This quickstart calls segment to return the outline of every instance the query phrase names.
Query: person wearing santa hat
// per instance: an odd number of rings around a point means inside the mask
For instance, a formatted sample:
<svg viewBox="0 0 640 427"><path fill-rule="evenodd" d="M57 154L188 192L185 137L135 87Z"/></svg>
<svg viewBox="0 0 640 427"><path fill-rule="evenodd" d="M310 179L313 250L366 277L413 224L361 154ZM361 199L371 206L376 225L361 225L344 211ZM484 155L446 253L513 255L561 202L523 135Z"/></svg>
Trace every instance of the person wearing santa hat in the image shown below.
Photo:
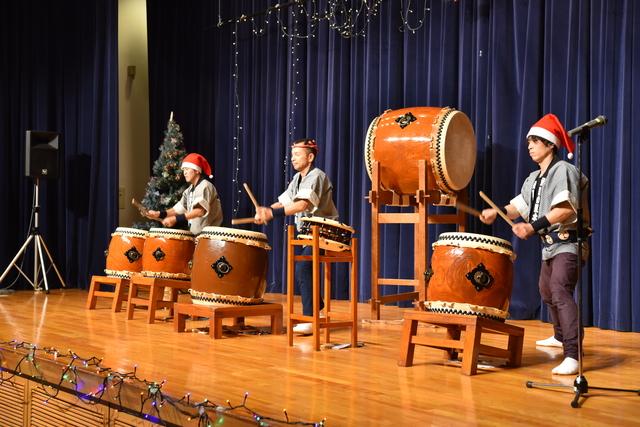
<svg viewBox="0 0 640 427"><path fill-rule="evenodd" d="M220 226L223 218L221 205L216 188L205 176L212 178L210 165L204 156L197 153L190 153L183 158L181 167L186 181L190 185L183 193L181 200L170 209L166 210L148 212L148 217L161 219L164 226L191 230L194 235L199 234L205 226Z"/></svg>
<svg viewBox="0 0 640 427"><path fill-rule="evenodd" d="M521 217L526 221L513 224L512 232L522 240L538 234L542 242L542 262L539 280L539 288L543 301L547 304L554 329L554 336L536 342L536 346L563 347L564 361L552 369L552 374L571 375L578 373L578 332L579 324L577 308L573 295L577 280L578 257L577 234L577 214L578 192L582 191L582 205L585 226L589 226L588 193L588 181L584 174L581 178L576 167L558 158L558 150L563 147L569 151L568 157L572 158L574 145L563 125L555 115L547 114L532 126L527 135L528 153L539 169L531 173L526 179L519 194L503 209L510 219ZM495 209L484 209L479 217L483 223L490 224L495 221L497 213ZM588 245L584 244L582 256L585 260L589 253Z"/></svg>
<svg viewBox="0 0 640 427"><path fill-rule="evenodd" d="M255 222L259 224L264 224L277 217L283 217L289 215L295 215L295 221L299 232L302 224L301 217L316 216L334 220L338 219L338 213L332 198L333 186L326 174L314 164L318 151L318 146L315 140L308 138L293 141L291 148L291 158L292 166L297 172L293 177L286 191L279 196L277 201L269 207L261 206L256 209ZM312 262L296 262L294 276L302 298L303 316L313 316L312 269ZM312 323L299 323L294 326L293 331L304 335L312 333ZM312 255L312 246L304 246L301 255ZM324 302L320 296L320 311L324 306Z"/></svg>

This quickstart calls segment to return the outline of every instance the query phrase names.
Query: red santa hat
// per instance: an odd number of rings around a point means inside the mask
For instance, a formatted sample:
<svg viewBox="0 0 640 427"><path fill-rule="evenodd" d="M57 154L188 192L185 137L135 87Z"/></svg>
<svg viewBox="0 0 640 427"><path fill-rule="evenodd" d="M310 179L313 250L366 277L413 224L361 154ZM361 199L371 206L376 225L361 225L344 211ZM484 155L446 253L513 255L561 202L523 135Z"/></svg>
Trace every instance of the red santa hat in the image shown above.
<svg viewBox="0 0 640 427"><path fill-rule="evenodd" d="M195 170L202 173L206 174L210 178L212 178L212 171L210 166L208 162L205 157L197 153L189 153L183 158L181 167L183 168L187 167Z"/></svg>
<svg viewBox="0 0 640 427"><path fill-rule="evenodd" d="M571 159L573 158L574 144L561 122L554 114L549 113L544 116L534 124L528 132L527 137L532 136L537 136L545 139L553 143L556 147L560 148L565 147L569 153L567 158Z"/></svg>

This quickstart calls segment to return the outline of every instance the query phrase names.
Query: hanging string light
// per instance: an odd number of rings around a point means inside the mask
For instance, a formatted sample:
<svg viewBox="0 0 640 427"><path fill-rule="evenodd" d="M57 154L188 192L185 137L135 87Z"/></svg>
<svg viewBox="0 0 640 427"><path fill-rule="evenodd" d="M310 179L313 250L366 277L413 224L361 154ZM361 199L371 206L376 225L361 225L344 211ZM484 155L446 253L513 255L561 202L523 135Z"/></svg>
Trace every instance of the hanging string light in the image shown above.
<svg viewBox="0 0 640 427"><path fill-rule="evenodd" d="M241 196L241 188L239 184L239 173L241 160L240 143L241 134L243 129L240 116L239 78L239 70L238 59L239 55L238 38L238 22L236 22L234 27L233 38L234 57L233 64L234 100L234 117L235 133L233 139L233 145L234 159L232 175L232 182L234 193L232 201L233 207L233 218L237 217L239 209Z"/></svg>
<svg viewBox="0 0 640 427"><path fill-rule="evenodd" d="M430 0L423 0L424 3L422 11L422 17L417 18L417 23L411 24L409 15L414 15L414 7L412 6L413 0L408 0L405 8L405 0L402 0L400 9L400 13L402 20L402 26L400 26L399 30L404 32L406 30L410 31L413 34L422 27L425 23L427 19L427 14L430 13ZM418 6L419 0L416 0L416 7Z"/></svg>
<svg viewBox="0 0 640 427"><path fill-rule="evenodd" d="M318 6L319 0L306 1L302 0L297 0L284 3L279 3L260 12L249 15L243 15L223 22L219 14L218 27L228 23L236 23L250 22L253 34L259 36L266 33L266 28L271 22L271 17L275 15L278 28L283 37L298 38L311 38L315 37L321 21L327 21L329 28L335 31L343 38L366 37L367 29L372 17L377 16L382 0L327 0L325 9L321 11ZM418 0L401 0L400 5L400 16L403 24L399 27L399 31L409 31L413 34L425 25L430 9L431 0L422 0L422 9ZM288 9L292 10L291 14L303 16L308 23L307 31L303 33L293 30L281 16L280 12ZM266 16L261 24L256 18L261 15ZM415 11L422 10L421 16ZM451 0L453 4L458 0Z"/></svg>
<svg viewBox="0 0 640 427"><path fill-rule="evenodd" d="M277 26L283 37L296 38L312 38L316 36L320 21L327 21L329 28L335 31L343 38L365 37L371 18L377 15L379 7L383 0L327 0L325 10L321 11L318 5L318 0L305 1L301 0L297 0L278 4L263 11L249 15L243 14L236 18L225 21L219 20L218 27L228 23L234 23L251 22L253 35L262 35L266 33L266 27L271 22L270 18L275 15ZM289 26L287 19L283 19L281 11L289 10L290 14L294 16L294 20L303 17L308 24L304 33ZM260 15L266 15L262 24L258 24L256 17Z"/></svg>
<svg viewBox="0 0 640 427"><path fill-rule="evenodd" d="M344 0L329 0L327 12L324 18L329 22L329 28L338 32L343 38L366 37L366 33L372 16L376 16L382 0L374 0L369 3L369 1L363 0L357 8L350 5Z"/></svg>
<svg viewBox="0 0 640 427"><path fill-rule="evenodd" d="M326 0L324 11L319 8L319 0L295 0L284 3L278 3L260 12L247 15L243 14L236 18L223 21L221 16L220 1L218 5L218 28L233 22L233 63L234 117L235 133L233 139L234 159L232 177L234 194L232 198L233 216L237 216L239 210L242 190L239 181L239 173L241 160L240 143L243 128L240 117L239 78L239 50L238 33L240 24L249 23L254 36L264 35L268 26L275 20L280 36L288 39L291 63L288 94L289 98L288 139L292 141L296 135L296 112L298 104L298 91L301 79L299 53L296 48L300 46L299 40L316 37L321 22L326 21L329 28L344 38L349 39L358 37L365 38L372 18L377 15L383 0ZM408 30L413 34L425 24L427 16L430 11L430 0L423 0L422 16L413 20L414 9L419 7L419 0L401 0L400 5L400 13L402 21L401 31ZM289 183L289 151L287 146L284 153L283 168L284 182Z"/></svg>
<svg viewBox="0 0 640 427"><path fill-rule="evenodd" d="M298 102L298 90L300 86L300 71L298 51L300 44L300 38L291 36L287 36L290 50L290 61L289 90L288 89L289 98L288 140L284 150L283 173L284 181L287 187L290 181L290 171L289 144L297 137L296 114ZM291 18L293 34L299 34L300 30L300 20L302 15L295 13L294 7ZM283 233L286 233L286 221L283 228ZM284 38L287 32L282 32Z"/></svg>

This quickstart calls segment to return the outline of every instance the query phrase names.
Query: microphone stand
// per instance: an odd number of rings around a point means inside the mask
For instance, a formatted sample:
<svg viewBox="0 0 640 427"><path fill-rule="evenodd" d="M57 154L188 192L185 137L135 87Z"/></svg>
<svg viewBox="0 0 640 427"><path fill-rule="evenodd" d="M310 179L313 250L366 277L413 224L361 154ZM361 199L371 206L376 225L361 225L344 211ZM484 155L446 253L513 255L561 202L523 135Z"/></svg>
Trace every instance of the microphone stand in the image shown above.
<svg viewBox="0 0 640 427"><path fill-rule="evenodd" d="M628 389L590 386L583 372L583 363L582 340L583 335L582 312L582 269L583 265L582 258L583 240L586 235L584 227L582 191L582 166L581 159L582 155L581 150L583 143L588 142L588 134L589 128L584 127L578 134L578 143L576 149L578 177L577 213L577 251L578 255L576 288L577 292L578 339L578 373L572 385L553 383L538 383L531 381L526 382L526 388L573 388L574 397L571 403L571 407L576 408L581 408L580 397L588 397L589 389L606 390L611 391L636 393L640 396L640 389Z"/></svg>

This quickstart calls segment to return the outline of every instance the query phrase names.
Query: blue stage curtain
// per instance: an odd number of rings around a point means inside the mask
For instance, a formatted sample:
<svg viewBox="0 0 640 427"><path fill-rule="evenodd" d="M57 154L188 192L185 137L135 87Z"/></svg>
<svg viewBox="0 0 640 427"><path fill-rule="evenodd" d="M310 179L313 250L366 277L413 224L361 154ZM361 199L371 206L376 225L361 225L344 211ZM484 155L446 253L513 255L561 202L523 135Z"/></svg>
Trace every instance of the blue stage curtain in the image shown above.
<svg viewBox="0 0 640 427"><path fill-rule="evenodd" d="M3 58L0 62L0 172L2 179L0 194L0 222L3 226L0 260L3 271L20 248L29 233L33 188L33 180L24 174L26 130L45 130L61 132L60 177L56 180L40 180L40 231L68 287L87 287L90 274L100 274L104 268L104 253L117 222L118 137L117 104L117 0L47 2L27 0L19 2L7 2L0 17L0 48ZM32 278L32 245L22 267ZM51 269L48 275L50 289L57 289L61 285ZM18 274L14 268L0 286L4 288L13 282ZM15 288L31 288L25 280L17 280Z"/></svg>
<svg viewBox="0 0 640 427"><path fill-rule="evenodd" d="M480 209L483 205L476 192L483 190L502 206L518 193L525 177L536 167L527 154L525 139L528 129L540 116L553 111L569 129L602 113L610 119L607 127L593 130L582 151L584 171L591 177L591 203L593 228L592 255L582 277L583 315L586 324L626 331L640 331L640 271L636 260L638 227L631 214L637 211L639 172L634 166L640 152L631 130L640 107L639 70L640 5L631 0L548 1L510 1L482 0L432 1L422 28L401 32L400 1L383 1L377 15L371 18L366 37L346 39L321 22L314 38L293 40L282 35L276 16L291 29L297 24L304 29L308 23L293 19L291 9L271 14L268 26L261 15L253 27L249 22L218 26L219 12L222 20L254 13L277 1L214 2L201 0L184 3L157 0L148 3L149 26L152 145L155 158L169 112L173 110L184 131L187 150L203 152L212 162L216 185L222 197L226 225L233 214L246 217L254 213L239 184L248 181L260 201L271 204L286 186L292 167L284 164L291 140L305 136L316 137L321 147L317 163L333 180L340 220L355 227L361 240L360 273L360 300L370 298L370 207L365 199L370 186L363 159L364 139L370 121L385 110L413 106L452 106L466 113L473 121L477 138L478 158L470 189L470 204ZM536 239L517 241L502 220L489 227L470 219L468 230L511 240L517 253L510 312L514 318L547 318L536 289L541 250ZM413 256L412 228L406 226L383 226L380 260L382 277L412 277ZM273 248L268 279L270 292L284 291L284 228L281 220L262 228L253 227L268 234ZM239 156L234 148L236 104L240 112ZM345 296L346 270L337 273L337 295ZM431 241L450 226L430 227ZM422 2L418 1L412 17L422 14ZM233 78L236 62L239 73L237 90ZM255 36L253 29L265 28L265 35ZM239 44L233 44L236 28ZM318 1L323 10L327 1Z"/></svg>

